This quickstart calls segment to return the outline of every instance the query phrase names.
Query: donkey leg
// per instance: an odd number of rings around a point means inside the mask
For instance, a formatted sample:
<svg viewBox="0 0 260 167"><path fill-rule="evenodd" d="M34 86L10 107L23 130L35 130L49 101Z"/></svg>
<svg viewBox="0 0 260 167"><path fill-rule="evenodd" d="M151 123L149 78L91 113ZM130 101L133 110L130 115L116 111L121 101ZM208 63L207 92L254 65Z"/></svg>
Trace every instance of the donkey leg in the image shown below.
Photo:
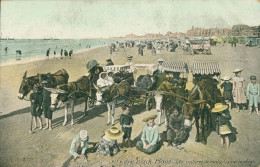
<svg viewBox="0 0 260 167"><path fill-rule="evenodd" d="M88 98L85 98L85 103L84 116L87 116L88 115L87 110L88 112Z"/></svg>
<svg viewBox="0 0 260 167"><path fill-rule="evenodd" d="M164 114L165 124L166 129L168 125L168 124L166 112L166 110L164 110Z"/></svg>
<svg viewBox="0 0 260 167"><path fill-rule="evenodd" d="M74 124L74 111L75 101L73 100L71 104L71 126L75 125Z"/></svg>
<svg viewBox="0 0 260 167"><path fill-rule="evenodd" d="M111 112L111 108L109 103L107 103L108 114L108 118L107 125L111 124L110 123L110 118Z"/></svg>
<svg viewBox="0 0 260 167"><path fill-rule="evenodd" d="M65 126L67 122L67 118L68 108L68 104L65 104L65 108L64 119L63 126Z"/></svg>
<svg viewBox="0 0 260 167"><path fill-rule="evenodd" d="M112 125L114 125L114 121L115 113L115 102L113 102L112 105Z"/></svg>
<svg viewBox="0 0 260 167"><path fill-rule="evenodd" d="M158 124L160 127L161 123L161 119L162 111L159 111L158 114Z"/></svg>
<svg viewBox="0 0 260 167"><path fill-rule="evenodd" d="M197 118L199 117L195 118L196 130L197 132L196 133L195 142L199 142L199 127L200 129L199 124L199 118Z"/></svg>

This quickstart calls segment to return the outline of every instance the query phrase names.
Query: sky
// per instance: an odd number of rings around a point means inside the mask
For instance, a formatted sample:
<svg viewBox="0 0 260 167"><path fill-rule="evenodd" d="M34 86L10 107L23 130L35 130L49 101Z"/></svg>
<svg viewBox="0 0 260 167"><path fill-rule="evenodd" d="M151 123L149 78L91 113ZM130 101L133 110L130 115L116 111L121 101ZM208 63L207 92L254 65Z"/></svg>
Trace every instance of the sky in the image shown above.
<svg viewBox="0 0 260 167"><path fill-rule="evenodd" d="M174 32L185 32L193 26L197 27L230 28L236 24L246 24L252 26L260 25L260 0L106 0L101 0L97 1L91 0L67 0L63 1L59 0L22 0L18 1L12 0L1 0L1 29L2 37L19 38L42 38L46 37L63 38L76 38L101 37L105 38L109 37L122 36L132 33L139 35L143 35L147 33L160 33L164 34L169 31Z"/></svg>

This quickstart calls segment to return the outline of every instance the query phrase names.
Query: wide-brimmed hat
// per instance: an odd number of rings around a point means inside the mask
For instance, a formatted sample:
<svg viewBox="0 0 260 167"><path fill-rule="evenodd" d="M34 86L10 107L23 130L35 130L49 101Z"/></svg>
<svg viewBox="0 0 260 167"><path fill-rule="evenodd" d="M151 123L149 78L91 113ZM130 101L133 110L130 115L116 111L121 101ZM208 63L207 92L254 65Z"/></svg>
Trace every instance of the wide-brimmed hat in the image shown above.
<svg viewBox="0 0 260 167"><path fill-rule="evenodd" d="M232 133L231 132L231 131L228 125L221 125L219 128L219 134L224 135Z"/></svg>
<svg viewBox="0 0 260 167"><path fill-rule="evenodd" d="M158 62L164 62L164 61L161 57L160 59L159 57Z"/></svg>
<svg viewBox="0 0 260 167"><path fill-rule="evenodd" d="M256 76L250 76L250 80L256 80Z"/></svg>
<svg viewBox="0 0 260 167"><path fill-rule="evenodd" d="M124 134L124 132L120 129L118 129L120 128L116 126L112 126L111 128L105 131L105 136L110 139L113 140L115 140L123 136Z"/></svg>
<svg viewBox="0 0 260 167"><path fill-rule="evenodd" d="M234 69L236 70L232 73L236 73L241 72L244 70L238 69Z"/></svg>
<svg viewBox="0 0 260 167"><path fill-rule="evenodd" d="M229 107L226 105L224 105L220 103L216 103L214 108L213 108L211 112L216 113L216 112L220 112L225 110Z"/></svg>
<svg viewBox="0 0 260 167"><path fill-rule="evenodd" d="M158 116L156 115L152 115L145 117L143 120L143 122L146 122L150 119L154 119Z"/></svg>
<svg viewBox="0 0 260 167"><path fill-rule="evenodd" d="M222 80L227 81L231 80L232 78L228 76L226 76L222 78Z"/></svg>
<svg viewBox="0 0 260 167"><path fill-rule="evenodd" d="M88 132L85 130L81 130L80 132L80 136L81 140L86 140L88 136Z"/></svg>
<svg viewBox="0 0 260 167"><path fill-rule="evenodd" d="M191 89L195 86L194 85L192 82L188 82L186 85L186 89L190 91L191 90L193 90Z"/></svg>

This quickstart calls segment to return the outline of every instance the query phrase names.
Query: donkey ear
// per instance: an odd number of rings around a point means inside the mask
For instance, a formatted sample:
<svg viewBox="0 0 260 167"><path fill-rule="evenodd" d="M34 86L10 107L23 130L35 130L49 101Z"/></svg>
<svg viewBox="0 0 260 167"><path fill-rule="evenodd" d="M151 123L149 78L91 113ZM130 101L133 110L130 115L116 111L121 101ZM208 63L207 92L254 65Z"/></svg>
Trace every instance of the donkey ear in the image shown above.
<svg viewBox="0 0 260 167"><path fill-rule="evenodd" d="M23 78L25 79L27 76L27 69L24 73Z"/></svg>

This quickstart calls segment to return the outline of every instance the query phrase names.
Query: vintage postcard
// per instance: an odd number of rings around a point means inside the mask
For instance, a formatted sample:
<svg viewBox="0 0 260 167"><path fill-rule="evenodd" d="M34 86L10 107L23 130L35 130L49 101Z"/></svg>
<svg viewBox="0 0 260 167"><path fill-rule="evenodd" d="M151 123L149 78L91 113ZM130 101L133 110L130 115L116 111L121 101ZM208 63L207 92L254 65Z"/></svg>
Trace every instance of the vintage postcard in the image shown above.
<svg viewBox="0 0 260 167"><path fill-rule="evenodd" d="M0 167L81 167L90 166L105 167L166 166L195 167L199 166L230 167L256 167L260 165L260 114L259 110L260 78L260 0L81 0L1 0L0 24L1 28L0 53Z"/></svg>

